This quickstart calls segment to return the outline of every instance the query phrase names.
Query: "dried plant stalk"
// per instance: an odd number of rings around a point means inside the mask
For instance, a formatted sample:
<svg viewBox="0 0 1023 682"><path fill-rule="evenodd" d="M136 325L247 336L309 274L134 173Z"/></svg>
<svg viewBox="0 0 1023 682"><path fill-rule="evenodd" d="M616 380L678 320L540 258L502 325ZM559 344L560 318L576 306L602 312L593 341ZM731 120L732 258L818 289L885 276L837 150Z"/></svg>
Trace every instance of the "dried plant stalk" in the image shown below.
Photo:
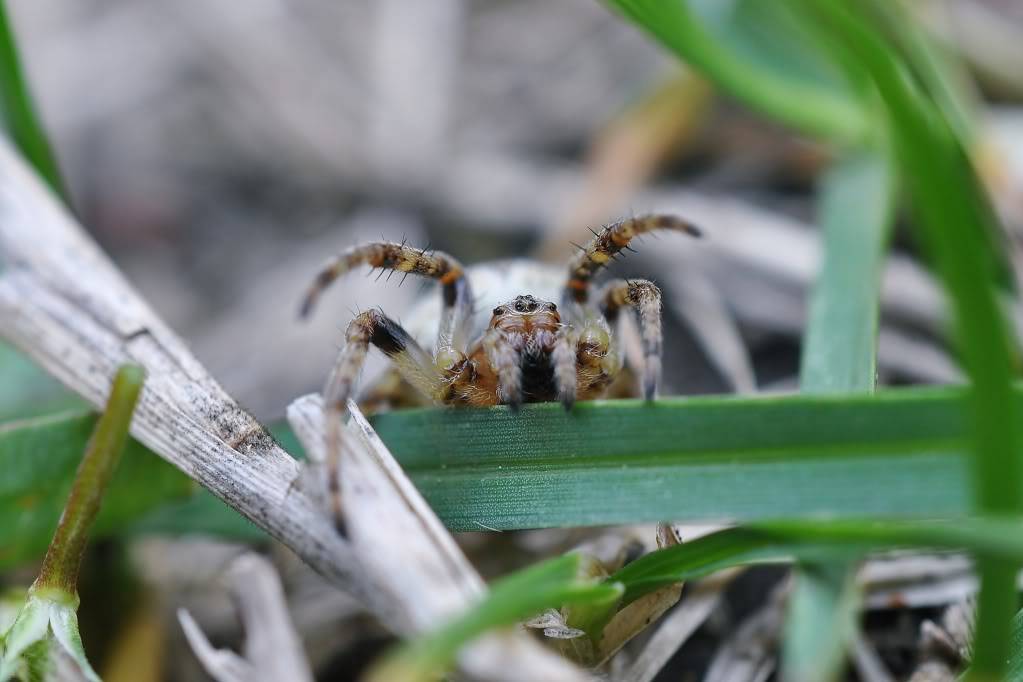
<svg viewBox="0 0 1023 682"><path fill-rule="evenodd" d="M449 581L443 597L406 589L369 571L351 545L340 538L314 499L299 482L299 464L273 440L263 427L232 400L189 352L182 341L159 319L103 253L4 140L0 145L0 333L62 382L98 407L108 392L116 367L130 361L146 368L148 379L133 420L132 435L288 547L333 583L355 595L396 632L414 632L468 605L483 585L393 460L384 460L382 443L366 456L362 470L380 482L374 489L393 510L407 510L414 518L378 516L375 532L383 543L410 543L409 533L426 537L417 547L429 547L438 554L422 558L423 563L405 563L400 567L415 576L428 559L449 573L432 577ZM461 662L468 672L493 679L532 669L529 679L584 680L583 674L519 633L487 637L465 652ZM361 486L354 466L345 486ZM365 444L369 427L362 424Z"/></svg>

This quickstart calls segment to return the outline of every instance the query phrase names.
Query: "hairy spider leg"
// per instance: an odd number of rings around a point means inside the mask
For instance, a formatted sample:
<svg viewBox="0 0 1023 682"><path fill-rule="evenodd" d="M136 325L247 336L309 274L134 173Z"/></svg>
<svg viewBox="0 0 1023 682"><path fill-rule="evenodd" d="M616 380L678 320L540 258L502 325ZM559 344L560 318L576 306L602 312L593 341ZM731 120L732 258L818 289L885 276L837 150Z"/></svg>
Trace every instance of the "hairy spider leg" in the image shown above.
<svg viewBox="0 0 1023 682"><path fill-rule="evenodd" d="M655 397L661 373L662 353L661 292L657 286L646 280L613 280L606 283L600 290L597 297L603 314L611 325L616 325L621 308L630 307L636 310L639 318L644 360L643 377L643 392L646 399L651 400Z"/></svg>
<svg viewBox="0 0 1023 682"><path fill-rule="evenodd" d="M460 358L466 344L467 325L471 317L472 293L462 265L451 256L442 252L416 249L403 243L374 242L349 248L330 260L321 270L308 290L301 307L302 318L308 316L323 291L340 276L363 264L376 268L409 274L414 274L439 281L443 303L436 348L437 362L444 367L454 365Z"/></svg>
<svg viewBox="0 0 1023 682"><path fill-rule="evenodd" d="M632 239L639 235L659 230L667 230L683 232L695 237L701 236L701 231L689 222L675 216L662 214L653 214L618 221L595 233L586 246L580 247L580 252L571 259L569 265L569 277L565 285L564 300L582 306L588 302L591 282L596 273L613 260L623 249L627 249Z"/></svg>
<svg viewBox="0 0 1023 682"><path fill-rule="evenodd" d="M346 340L324 389L324 413L326 438L326 469L330 509L336 527L341 534L345 533L344 519L340 491L341 434L346 407L364 363L370 345L375 346L390 358L402 376L419 391L432 399L437 399L446 383L429 355L402 327L379 311L371 309L356 316L346 329Z"/></svg>
<svg viewBox="0 0 1023 682"><path fill-rule="evenodd" d="M571 409L576 399L577 387L577 336L572 326L566 324L558 330L551 356L555 383L558 393L558 398L566 410Z"/></svg>

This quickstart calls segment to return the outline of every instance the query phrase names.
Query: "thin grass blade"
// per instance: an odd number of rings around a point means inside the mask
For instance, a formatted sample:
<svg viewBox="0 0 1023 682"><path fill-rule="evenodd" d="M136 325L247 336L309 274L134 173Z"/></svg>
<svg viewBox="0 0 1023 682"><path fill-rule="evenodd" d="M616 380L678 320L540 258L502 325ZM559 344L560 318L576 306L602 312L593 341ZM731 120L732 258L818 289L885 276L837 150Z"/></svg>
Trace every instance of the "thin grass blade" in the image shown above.
<svg viewBox="0 0 1023 682"><path fill-rule="evenodd" d="M0 3L0 116L7 131L23 155L55 192L66 200L67 195L59 169L44 128L33 104L23 72L16 43L6 8L6 3Z"/></svg>
<svg viewBox="0 0 1023 682"><path fill-rule="evenodd" d="M823 178L819 215L824 234L824 258L811 301L809 319L804 338L801 374L801 391L810 393L871 392L875 389L881 271L893 219L895 182L890 161L882 150L848 154ZM858 560L798 565L786 621L783 654L784 679L809 682L836 679L844 662L846 651L856 631L856 613L861 599L854 576Z"/></svg>
<svg viewBox="0 0 1023 682"><path fill-rule="evenodd" d="M783 3L744 2L722 3L703 3L690 0L608 0L608 4L655 37L663 45L747 104L800 130L848 144L856 144L870 137L870 127L856 90L844 82L839 74L818 70L827 61L814 57L811 41L799 33L799 26L788 19ZM754 40L765 34L773 36L771 41Z"/></svg>
<svg viewBox="0 0 1023 682"><path fill-rule="evenodd" d="M367 682L387 682L400 680L410 682L433 679L451 665L458 651L465 643L493 628L512 625L547 608L559 607L567 603L613 603L622 595L622 587L613 583L602 583L581 577L582 556L569 554L530 567L494 583L489 592L477 606L428 635L402 646L373 668L367 676Z"/></svg>
<svg viewBox="0 0 1023 682"><path fill-rule="evenodd" d="M835 42L859 58L872 76L886 108L897 158L924 236L951 298L963 360L973 382L969 407L975 452L972 475L977 509L987 513L1016 513L1022 506L1023 462L1020 458L1019 409L1011 399L1010 379L1019 367L1010 333L1000 313L994 293L1000 259L993 236L1002 232L953 126L920 89L927 84L915 84L895 54L857 4L856 9L834 0L817 0L812 4L820 13L823 24L832 30ZM974 675L1000 679L1009 651L1009 623L1016 606L1006 596L1015 592L1015 566L980 563L983 579L976 642Z"/></svg>

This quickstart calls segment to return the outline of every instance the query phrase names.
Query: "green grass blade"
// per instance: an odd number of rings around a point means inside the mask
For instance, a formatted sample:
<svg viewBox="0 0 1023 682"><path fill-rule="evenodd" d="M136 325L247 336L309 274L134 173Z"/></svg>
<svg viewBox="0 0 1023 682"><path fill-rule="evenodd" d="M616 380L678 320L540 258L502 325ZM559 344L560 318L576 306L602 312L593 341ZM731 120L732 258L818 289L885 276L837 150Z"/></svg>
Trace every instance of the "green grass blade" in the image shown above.
<svg viewBox="0 0 1023 682"><path fill-rule="evenodd" d="M66 200L67 196L58 166L43 127L32 103L18 55L17 47L6 10L6 3L0 3L0 116L6 129L21 152L57 194Z"/></svg>
<svg viewBox="0 0 1023 682"><path fill-rule="evenodd" d="M1011 651L1006 673L1005 679L1011 682L1023 682L1023 611L1019 611L1015 616L1012 622Z"/></svg>
<svg viewBox="0 0 1023 682"><path fill-rule="evenodd" d="M379 433L447 526L456 530L502 529L651 522L667 518L743 520L806 514L861 515L956 515L969 510L962 405L954 391L898 390L872 397L792 396L781 397L665 399L651 405L629 400L579 404L570 415L554 405L526 406L518 415L505 410L411 410L380 415L373 422Z"/></svg>
<svg viewBox="0 0 1023 682"><path fill-rule="evenodd" d="M36 418L0 425L0 501L0 528L4 529L0 552L0 568L41 556L56 525L77 467L96 421L95 414L77 414ZM134 441L130 440L103 504L94 528L94 537L108 536L130 526L139 516L160 505L186 496L195 488L184 475Z"/></svg>
<svg viewBox="0 0 1023 682"><path fill-rule="evenodd" d="M1023 561L1023 518L973 518L946 521L849 520L792 520L760 522L716 532L686 543L653 552L638 559L616 572L609 580L624 585L623 605L661 587L708 574L726 567L766 561L841 562L866 553L906 548L967 551L993 560L1017 562Z"/></svg>
<svg viewBox="0 0 1023 682"><path fill-rule="evenodd" d="M931 38L900 2L870 1L869 6L874 26L889 38L889 43L937 108L941 111L960 141L968 145L974 142L977 134L976 115L976 106L963 69L950 52Z"/></svg>
<svg viewBox="0 0 1023 682"><path fill-rule="evenodd" d="M374 667L367 676L367 682L387 682L399 680L410 682L434 679L451 665L459 649L465 644L491 629L515 624L548 608L560 607L569 603L615 603L622 594L621 586L606 582L601 583L581 576L581 555L569 554L558 558L537 564L495 582L480 603L446 625L398 649Z"/></svg>
<svg viewBox="0 0 1023 682"><path fill-rule="evenodd" d="M372 421L383 439L445 524L453 530L506 529L634 523L668 518L751 520L803 515L858 516L963 516L970 512L968 437L963 391L948 389L889 389L872 396L777 396L757 398L713 397L661 400L649 405L637 400L580 403L570 415L555 404L527 405L516 415L504 408L406 410L379 415ZM48 478L68 481L95 417L80 414L0 427L0 461L6 472L35 472L25 494L46 488ZM202 525L212 531L253 535L248 524L237 524L237 514L218 503L200 510ZM196 515L178 519L165 514L158 526L164 532L190 532ZM0 496L4 495L8 476L0 479ZM215 519L217 513L231 518L223 524ZM293 453L298 448L278 433ZM28 439L36 445L11 447ZM137 458L129 452L123 468Z"/></svg>
<svg viewBox="0 0 1023 682"><path fill-rule="evenodd" d="M861 599L861 591L856 584L855 569L859 562L841 558L816 563L808 562L800 564L794 590L789 600L783 647L783 680L812 682L836 679L845 663L845 653L857 630L857 620Z"/></svg>
<svg viewBox="0 0 1023 682"><path fill-rule="evenodd" d="M850 155L838 163L826 176L823 182L819 220L824 232L824 256L819 276L811 300L807 330L804 336L800 384L802 392L869 392L874 389L876 376L876 354L881 274L886 246L893 219L895 182L889 160L881 152L864 152Z"/></svg>
<svg viewBox="0 0 1023 682"><path fill-rule="evenodd" d="M970 407L974 437L973 477L978 508L987 513L1011 513L1021 509L1023 470L1019 449L1019 411L1011 399L1010 379L1017 366L1013 346L993 291L999 257L992 238L1001 232L957 134L939 109L916 87L890 48L863 17L843 3L830 0L816 0L815 5L837 42L859 57L872 76L886 106L897 157L926 240L952 301L962 356L973 383ZM1000 678L1009 652L1009 621L1015 609L1007 595L1015 593L1014 566L981 563L982 584L974 671L980 677Z"/></svg>
<svg viewBox="0 0 1023 682"><path fill-rule="evenodd" d="M871 135L870 126L855 91L834 75L828 81L818 73L804 73L828 62L803 53L796 64L791 59L771 69L772 59L750 37L767 33L772 38L767 42L776 53L780 46L809 48L805 36L798 34L798 27L781 15L786 9L779 3L728 3L735 12L716 27L705 15L720 12L720 4L709 3L703 16L695 10L698 3L689 0L607 0L609 4L651 34L666 47L747 104L800 130L848 144L862 142ZM747 11L753 13L752 25L744 31L733 26L744 18ZM739 43L746 51L735 48Z"/></svg>
<svg viewBox="0 0 1023 682"><path fill-rule="evenodd" d="M84 409L86 405L85 401L71 393L55 379L44 372L21 353L7 343L0 342L0 376L3 380L0 384L0 424L11 420L44 415L71 409Z"/></svg>
<svg viewBox="0 0 1023 682"><path fill-rule="evenodd" d="M871 392L875 389L877 337L881 275L885 249L893 218L895 184L889 159L883 153L871 151L852 154L841 160L824 178L819 214L824 233L824 259L811 300L809 318L803 345L801 384L802 392ZM844 662L845 651L854 633L859 600L857 584L853 577L857 561L818 563L798 566L786 624L783 661L784 679L804 681L834 680Z"/></svg>

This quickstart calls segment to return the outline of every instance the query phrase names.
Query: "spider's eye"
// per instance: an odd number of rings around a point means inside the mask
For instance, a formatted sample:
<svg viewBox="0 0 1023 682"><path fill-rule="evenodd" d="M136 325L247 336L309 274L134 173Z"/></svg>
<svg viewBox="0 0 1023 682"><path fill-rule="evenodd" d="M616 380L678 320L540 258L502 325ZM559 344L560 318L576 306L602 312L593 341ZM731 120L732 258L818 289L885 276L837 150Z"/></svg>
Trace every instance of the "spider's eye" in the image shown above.
<svg viewBox="0 0 1023 682"><path fill-rule="evenodd" d="M550 310L553 311L557 311L557 307L556 304L552 303L550 303Z"/></svg>
<svg viewBox="0 0 1023 682"><path fill-rule="evenodd" d="M498 316L496 315L500 315L504 313L504 309L502 307L498 307L493 310L493 315Z"/></svg>
<svg viewBox="0 0 1023 682"><path fill-rule="evenodd" d="M515 310L518 312L524 312L525 310L525 305L521 302L516 302L515 306Z"/></svg>

